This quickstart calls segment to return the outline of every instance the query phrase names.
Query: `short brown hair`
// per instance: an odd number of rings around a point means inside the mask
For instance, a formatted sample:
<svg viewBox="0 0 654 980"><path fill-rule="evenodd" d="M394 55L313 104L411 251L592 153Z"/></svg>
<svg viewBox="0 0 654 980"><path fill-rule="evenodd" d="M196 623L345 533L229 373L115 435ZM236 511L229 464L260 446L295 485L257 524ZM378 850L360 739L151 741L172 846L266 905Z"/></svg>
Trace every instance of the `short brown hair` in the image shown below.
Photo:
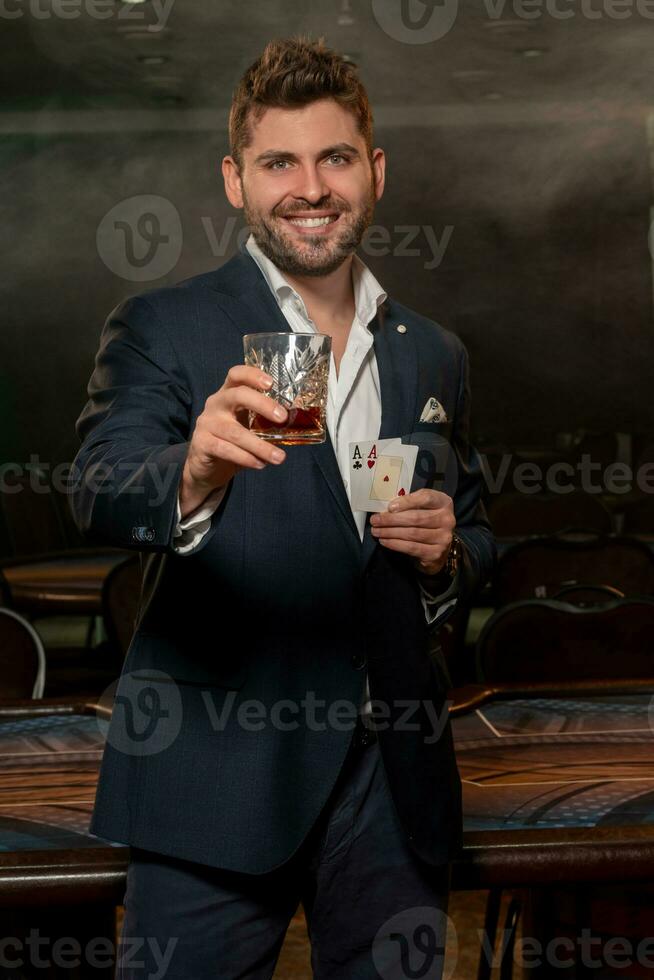
<svg viewBox="0 0 654 980"><path fill-rule="evenodd" d="M229 120L229 133L231 153L240 171L243 149L251 144L250 112L257 121L269 107L286 108L298 108L322 98L331 98L356 116L359 131L364 138L370 159L372 159L372 143L373 117L366 91L359 77L356 65L325 45L324 36L314 40L300 35L285 39L276 39L268 43L261 56L246 71L234 93Z"/></svg>

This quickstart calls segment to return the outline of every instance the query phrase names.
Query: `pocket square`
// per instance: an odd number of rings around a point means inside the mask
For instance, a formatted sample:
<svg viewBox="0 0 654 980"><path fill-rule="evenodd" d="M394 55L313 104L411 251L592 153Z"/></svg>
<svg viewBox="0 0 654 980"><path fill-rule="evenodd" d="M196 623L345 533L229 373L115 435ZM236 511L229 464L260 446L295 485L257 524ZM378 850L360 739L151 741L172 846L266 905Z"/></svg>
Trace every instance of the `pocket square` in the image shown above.
<svg viewBox="0 0 654 980"><path fill-rule="evenodd" d="M430 397L427 401L420 417L420 422L430 422L439 423L448 421L447 414L440 402L434 397Z"/></svg>

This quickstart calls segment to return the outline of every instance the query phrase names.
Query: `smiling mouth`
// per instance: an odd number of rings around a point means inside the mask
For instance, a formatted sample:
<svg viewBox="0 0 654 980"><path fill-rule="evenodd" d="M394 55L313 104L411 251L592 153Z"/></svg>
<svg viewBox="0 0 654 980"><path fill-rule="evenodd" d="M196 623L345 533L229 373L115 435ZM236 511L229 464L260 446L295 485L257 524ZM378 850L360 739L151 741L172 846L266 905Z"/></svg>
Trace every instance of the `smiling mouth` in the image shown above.
<svg viewBox="0 0 654 980"><path fill-rule="evenodd" d="M341 214L336 214L322 217L310 218L304 218L289 216L283 216L285 220L294 226L300 228L305 228L309 229L326 227L337 222Z"/></svg>

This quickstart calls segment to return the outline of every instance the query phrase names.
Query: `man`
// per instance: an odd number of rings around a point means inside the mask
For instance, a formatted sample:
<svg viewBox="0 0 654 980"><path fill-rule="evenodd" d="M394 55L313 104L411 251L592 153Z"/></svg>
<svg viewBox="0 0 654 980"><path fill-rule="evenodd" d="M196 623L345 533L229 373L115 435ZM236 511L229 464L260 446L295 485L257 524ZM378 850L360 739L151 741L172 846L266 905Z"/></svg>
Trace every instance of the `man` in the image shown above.
<svg viewBox="0 0 654 980"><path fill-rule="evenodd" d="M78 430L84 444L76 461L81 475L72 506L80 529L146 555L139 621L118 686L92 823L94 834L131 845L121 978L155 976L164 947L167 977L271 978L289 920L302 900L308 921L314 976L324 979L401 977L418 956L430 978L441 976L450 858L461 841L460 785L453 752L437 638L439 626L491 571L495 548L480 498L479 460L468 444L467 357L458 338L389 298L355 252L384 188L385 153L372 147L372 115L355 67L317 41L295 38L271 43L241 79L230 114L231 154L222 161L225 189L232 206L243 208L252 233L241 253L214 272L125 301L108 319ZM243 363L243 334L287 330L330 334L333 347L325 444L281 449L248 431L248 409L280 422L286 412L265 393L271 378ZM372 518L349 505L348 446L353 441L409 435L433 462L444 444L450 451L436 490L433 465L419 468L415 489ZM142 939L136 959L128 955L130 937Z"/></svg>

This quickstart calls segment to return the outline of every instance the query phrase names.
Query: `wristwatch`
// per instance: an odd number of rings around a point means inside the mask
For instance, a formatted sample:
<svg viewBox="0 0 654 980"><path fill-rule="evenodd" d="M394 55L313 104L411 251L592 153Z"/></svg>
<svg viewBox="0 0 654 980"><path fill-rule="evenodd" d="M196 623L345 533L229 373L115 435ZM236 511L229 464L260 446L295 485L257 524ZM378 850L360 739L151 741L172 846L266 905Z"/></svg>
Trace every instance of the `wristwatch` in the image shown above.
<svg viewBox="0 0 654 980"><path fill-rule="evenodd" d="M461 556L461 542L456 533L453 533L451 542L443 572L447 573L450 580L454 579L459 567Z"/></svg>
<svg viewBox="0 0 654 980"><path fill-rule="evenodd" d="M462 547L461 541L457 535L453 533L450 546L444 566L435 575L429 576L421 572L421 576L425 581L425 586L428 587L430 592L437 590L438 592L445 591L449 588L457 573L461 561Z"/></svg>

